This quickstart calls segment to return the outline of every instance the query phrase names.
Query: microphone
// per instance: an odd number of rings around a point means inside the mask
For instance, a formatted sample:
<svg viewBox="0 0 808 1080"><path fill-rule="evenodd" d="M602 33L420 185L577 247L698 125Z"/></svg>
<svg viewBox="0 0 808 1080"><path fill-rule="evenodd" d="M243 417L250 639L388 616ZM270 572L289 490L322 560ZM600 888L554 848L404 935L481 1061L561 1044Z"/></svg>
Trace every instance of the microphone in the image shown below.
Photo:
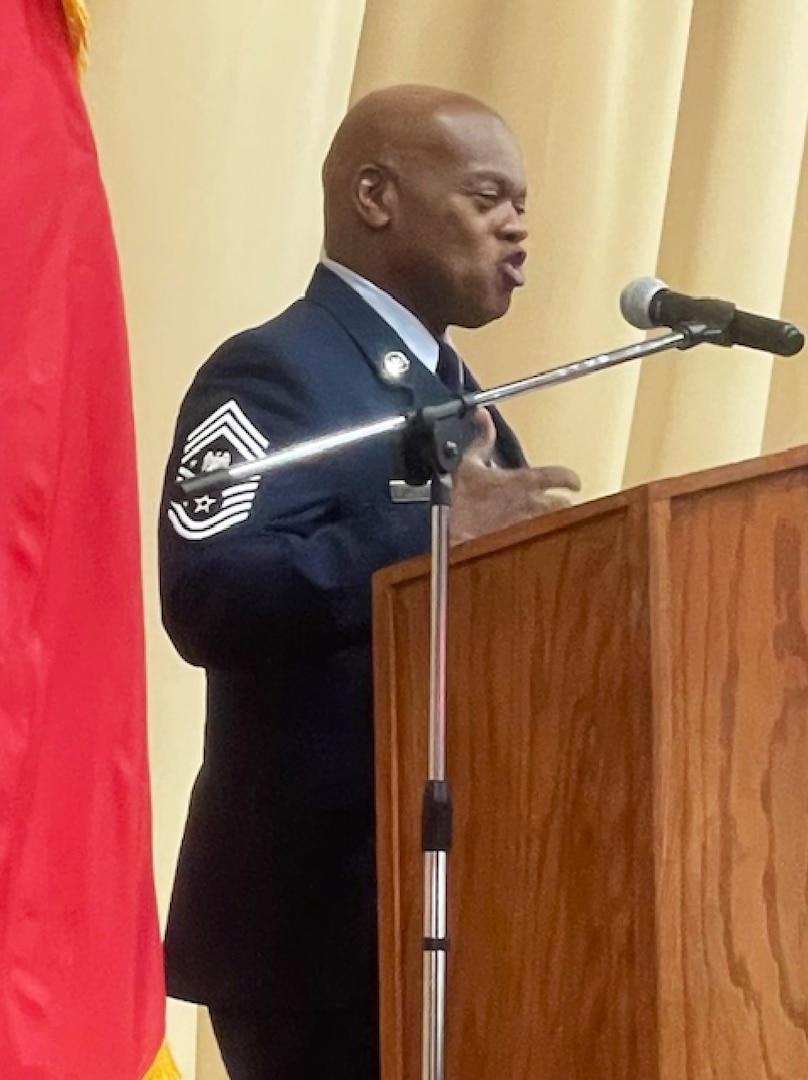
<svg viewBox="0 0 808 1080"><path fill-rule="evenodd" d="M659 327L677 328L686 324L700 324L720 332L717 336L707 339L724 346L739 345L783 356L793 356L804 347L804 335L797 327L789 323L738 310L731 302L710 298L698 298L675 292L659 279L646 277L634 280L623 289L620 298L621 313L628 323L640 329Z"/></svg>

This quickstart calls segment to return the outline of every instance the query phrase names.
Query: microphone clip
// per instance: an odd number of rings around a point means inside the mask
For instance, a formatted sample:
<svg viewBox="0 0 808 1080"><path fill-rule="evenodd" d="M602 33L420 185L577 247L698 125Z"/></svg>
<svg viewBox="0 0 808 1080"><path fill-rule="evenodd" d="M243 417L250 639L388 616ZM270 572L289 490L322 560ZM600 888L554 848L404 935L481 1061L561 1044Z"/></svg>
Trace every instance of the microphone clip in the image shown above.
<svg viewBox="0 0 808 1080"><path fill-rule="evenodd" d="M408 485L416 487L427 483L436 475L446 476L454 472L460 465L465 451L477 434L474 403L463 396L457 396L447 403L423 407L409 414L407 423L394 445L394 475L402 477Z"/></svg>
<svg viewBox="0 0 808 1080"><path fill-rule="evenodd" d="M683 334L685 338L675 347L680 351L685 351L702 344L711 344L728 347L734 344L730 326L718 326L702 322L687 321L676 324L670 328L676 332Z"/></svg>
<svg viewBox="0 0 808 1080"><path fill-rule="evenodd" d="M714 298L697 298L681 297L665 289L651 300L650 311L652 318L669 325L671 329L686 334L686 339L678 348L689 349L703 342L726 347L735 344L734 326L737 308L734 303ZM661 310L663 295L666 309L665 313Z"/></svg>

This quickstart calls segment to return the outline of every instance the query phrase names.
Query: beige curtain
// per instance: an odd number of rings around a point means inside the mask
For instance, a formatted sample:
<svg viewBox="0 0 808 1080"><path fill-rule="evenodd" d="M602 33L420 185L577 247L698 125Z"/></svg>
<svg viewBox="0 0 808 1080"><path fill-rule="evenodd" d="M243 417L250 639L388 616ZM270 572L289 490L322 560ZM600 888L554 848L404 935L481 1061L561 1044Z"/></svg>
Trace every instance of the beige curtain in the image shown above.
<svg viewBox="0 0 808 1080"><path fill-rule="evenodd" d="M179 403L197 366L224 337L281 309L303 289L320 249L319 165L336 124L347 106L364 6L363 0L227 0L90 0L94 28L86 87L117 234L128 310L138 432L144 550L156 876L161 911L166 910L190 787L201 757L203 686L200 673L183 665L161 631L158 610L155 536L161 477ZM168 1038L184 1076L204 1080L222 1077L207 1024L197 1029L197 1010L172 1002L168 1011Z"/></svg>
<svg viewBox="0 0 808 1080"><path fill-rule="evenodd" d="M633 277L657 273L678 290L728 296L746 308L808 324L808 170L803 164L808 102L808 2L802 0L388 0L122 0L96 0L88 92L117 229L129 310L139 432L150 650L149 655L158 888L165 909L189 788L201 752L201 680L175 657L159 629L153 535L160 477L179 400L195 368L224 335L277 311L304 287L320 243L319 163L349 96L401 80L432 82L477 94L503 111L524 144L531 186L529 283L506 320L457 339L486 385L583 357L640 338L618 315L618 292ZM584 478L587 499L638 482L808 442L808 364L705 348L655 359L522 399L507 406L533 460L572 464ZM174 1011L170 1035L187 1077L220 1077L204 1033L198 1071L194 1072L196 1015Z"/></svg>
<svg viewBox="0 0 808 1080"><path fill-rule="evenodd" d="M657 274L678 290L728 296L747 308L808 323L806 232L796 211L808 111L808 4L801 0L573 0L525 0L495 5L479 0L445 0L439 5L402 0L369 0L354 82L354 96L391 81L437 82L478 94L495 104L513 124L527 152L531 190L528 216L532 231L529 283L508 319L462 341L484 381L490 384L601 351L640 337L620 319L617 302L621 287L638 275ZM808 412L798 417L795 406L808 387L800 359L773 364L765 356L705 349L666 356L522 399L509 409L534 460L558 460L579 469L587 498L649 479L755 455L766 449L808 441Z"/></svg>

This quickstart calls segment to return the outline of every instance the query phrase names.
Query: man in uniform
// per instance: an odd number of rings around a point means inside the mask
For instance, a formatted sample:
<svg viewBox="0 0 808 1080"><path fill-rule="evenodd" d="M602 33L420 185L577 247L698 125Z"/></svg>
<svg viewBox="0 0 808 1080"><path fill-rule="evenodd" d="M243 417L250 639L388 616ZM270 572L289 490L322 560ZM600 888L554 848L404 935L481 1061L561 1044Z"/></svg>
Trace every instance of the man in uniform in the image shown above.
<svg viewBox="0 0 808 1080"><path fill-rule="evenodd" d="M504 315L523 280L526 182L517 143L500 116L474 98L434 88L408 86L377 91L355 104L339 128L324 165L325 252L304 297L275 319L226 342L201 369L183 404L169 466L161 524L161 582L164 623L183 658L207 669L207 718L204 761L195 785L173 893L165 945L170 994L207 1004L232 1080L373 1080L378 1074L371 628L371 576L378 568L429 550L429 507L390 500L391 445L381 438L321 460L185 500L175 492L174 480L255 458L303 439L446 400L450 393L477 386L445 339L448 326L478 327ZM578 479L566 469L528 469L514 435L496 413L480 412L480 436L456 475L452 539L464 539L565 504Z"/></svg>

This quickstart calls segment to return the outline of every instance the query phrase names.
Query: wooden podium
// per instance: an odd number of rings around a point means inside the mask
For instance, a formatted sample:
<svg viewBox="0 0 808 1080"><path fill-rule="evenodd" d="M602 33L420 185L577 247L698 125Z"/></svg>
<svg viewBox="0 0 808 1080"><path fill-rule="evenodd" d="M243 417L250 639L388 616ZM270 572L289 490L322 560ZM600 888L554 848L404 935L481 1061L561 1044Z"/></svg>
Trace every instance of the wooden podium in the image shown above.
<svg viewBox="0 0 808 1080"><path fill-rule="evenodd" d="M454 553L450 582L449 773L455 803L455 845L450 860L450 952L446 1080L808 1080L808 448L641 488L471 542ZM423 874L419 808L427 767L429 566L424 558L383 571L375 582L380 933L384 1080L420 1080Z"/></svg>

